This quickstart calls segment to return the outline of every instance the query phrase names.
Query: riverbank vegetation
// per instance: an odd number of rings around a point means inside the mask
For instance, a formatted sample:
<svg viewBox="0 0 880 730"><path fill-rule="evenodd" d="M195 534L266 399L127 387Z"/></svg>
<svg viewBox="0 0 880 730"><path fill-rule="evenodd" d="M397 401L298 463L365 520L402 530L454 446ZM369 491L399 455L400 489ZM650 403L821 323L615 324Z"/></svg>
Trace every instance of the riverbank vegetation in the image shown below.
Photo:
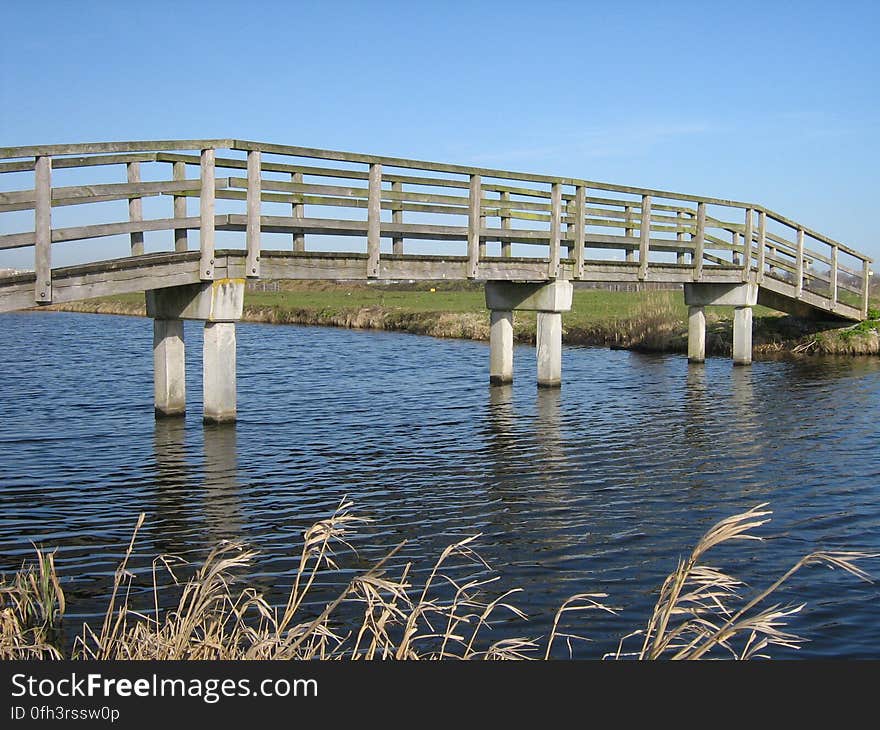
<svg viewBox="0 0 880 730"><path fill-rule="evenodd" d="M287 281L259 283L260 289L246 291L244 321L400 331L437 337L487 340L490 328L481 285L460 282L383 285L379 284ZM681 291L665 290L631 291L611 291L603 289L575 289L572 310L563 317L563 339L566 344L630 349L648 352L687 352L687 311ZM753 329L754 352L757 357L784 354L880 354L880 297L872 301L871 319L856 325L811 322L760 307L755 307ZM707 308L707 355L729 356L732 348L732 307ZM89 300L52 307L68 311L145 315L143 295L135 294ZM535 313L517 312L515 318L515 340L534 345L536 329Z"/></svg>
<svg viewBox="0 0 880 730"><path fill-rule="evenodd" d="M37 550L36 559L0 583L0 659L40 658L193 660L242 659L513 659L550 658L583 638L576 623L587 612L617 613L607 594L586 592L571 596L557 611L548 634L530 637L526 614L515 606L517 589L493 594L487 567L476 551L477 535L447 546L429 572L421 573L395 560L400 544L368 569L358 571L333 599L316 607L308 599L327 571L338 570L353 530L365 520L352 511L351 503L345 500L332 515L308 528L285 605L271 605L247 579L256 553L239 543L221 543L183 580L177 580L187 569L175 556L158 556L153 563L153 610L135 611L129 600L136 577L128 568L143 513L115 577L106 613L100 626L83 625L69 654L59 638L65 610L64 591L51 552ZM859 552L814 552L803 558L771 585L747 596L743 582L704 561L707 553L723 543L761 539L754 532L768 521L770 512L762 505L716 523L662 583L654 608L643 627L625 634L612 658L659 659L752 658L766 655L774 647L799 647L802 639L785 629L788 622L804 605L772 603L774 592L802 569L813 564L840 569L862 580L871 580L859 563L874 556ZM489 625L502 620L523 622L524 636L491 641ZM158 588L157 571L168 571L175 582L168 589ZM162 610L161 590L174 591L174 608ZM453 563L465 561L478 569L463 579Z"/></svg>

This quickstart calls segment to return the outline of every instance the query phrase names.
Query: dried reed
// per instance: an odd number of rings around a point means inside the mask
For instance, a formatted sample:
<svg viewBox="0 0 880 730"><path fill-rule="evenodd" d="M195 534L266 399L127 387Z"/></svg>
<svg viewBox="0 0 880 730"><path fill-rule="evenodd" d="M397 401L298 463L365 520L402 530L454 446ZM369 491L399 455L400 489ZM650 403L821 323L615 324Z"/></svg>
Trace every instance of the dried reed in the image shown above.
<svg viewBox="0 0 880 730"><path fill-rule="evenodd" d="M494 595L489 591L496 578L453 579L454 567L462 562L488 568L473 548L477 535L447 546L422 582L415 581L411 563L405 563L393 576L387 566L403 545L398 545L368 570L356 576L315 615L303 608L321 570L337 568L336 552L340 547L350 549L349 536L364 519L352 513L352 503L344 499L334 513L307 530L289 595L283 608L271 606L255 588L240 585L235 576L248 568L257 553L233 542L218 545L183 585L176 607L161 611L157 573L166 570L179 586L175 571L183 561L164 555L153 561L153 609L151 615L132 609L130 599L134 575L127 569L144 516L140 515L125 555L115 575L110 601L99 632L85 624L75 642L72 657L86 659L485 659L489 660L549 658L556 644L564 640L570 653L580 636L562 630L563 618L588 611L614 612L601 592L573 595L559 608L547 636L507 638L490 642L484 636L496 617L527 619L510 600L517 589ZM626 635L610 659L697 659L725 656L742 659L764 656L771 646L798 648L803 639L785 630L788 620L803 609L804 604L768 605L768 598L803 567L817 563L840 569L869 582L869 575L856 563L876 556L861 552L814 552L804 557L770 586L746 599L742 581L703 561L705 554L719 544L740 540L761 540L752 532L769 521L770 512L762 505L716 523L665 580L645 628ZM0 581L0 658L62 658L57 629L64 611L64 596L55 570L54 554L37 550L36 564L24 566L9 582ZM641 637L641 650L624 653L626 640ZM341 606L361 617L354 621L339 616Z"/></svg>

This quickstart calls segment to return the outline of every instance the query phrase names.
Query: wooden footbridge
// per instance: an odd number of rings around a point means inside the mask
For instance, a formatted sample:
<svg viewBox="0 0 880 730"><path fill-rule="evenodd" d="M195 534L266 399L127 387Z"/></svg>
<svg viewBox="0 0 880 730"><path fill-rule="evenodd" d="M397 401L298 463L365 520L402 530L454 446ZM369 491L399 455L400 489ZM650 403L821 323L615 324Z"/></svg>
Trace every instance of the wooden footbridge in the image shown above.
<svg viewBox="0 0 880 730"><path fill-rule="evenodd" d="M235 417L235 320L240 319L245 279L416 280L485 280L487 304L492 313L490 376L494 383L512 378L512 312L516 309L538 310L538 382L550 386L560 384L561 313L571 307L571 281L614 282L646 281L683 284L690 309L690 360L699 362L704 357L705 305L735 305L734 362L751 361L751 307L758 303L803 316L858 321L867 315L871 258L758 204L576 179L228 139L99 143L0 148L0 250L31 249L34 270L0 277L0 312L112 294L147 291L148 312L154 319L155 394L157 414L178 414L184 409L182 318L205 320L205 417L213 421ZM61 248L76 265L53 267L53 254ZM73 242L90 242L77 257Z"/></svg>

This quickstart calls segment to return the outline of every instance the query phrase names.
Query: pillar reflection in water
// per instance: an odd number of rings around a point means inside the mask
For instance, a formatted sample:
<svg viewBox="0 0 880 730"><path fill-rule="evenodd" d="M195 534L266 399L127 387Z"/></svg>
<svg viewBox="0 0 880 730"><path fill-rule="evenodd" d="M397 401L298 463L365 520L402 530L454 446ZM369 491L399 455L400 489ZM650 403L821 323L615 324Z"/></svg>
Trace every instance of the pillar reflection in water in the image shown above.
<svg viewBox="0 0 880 730"><path fill-rule="evenodd" d="M733 439L734 453L739 459L741 469L750 466L758 470L762 461L762 433L763 427L754 390L754 374L751 368L734 367L731 372L731 400L732 414L736 427L737 438Z"/></svg>
<svg viewBox="0 0 880 730"><path fill-rule="evenodd" d="M701 364L689 364L687 369L685 395L685 414L686 418L684 431L687 441L700 450L709 448L711 441L706 431L706 423L712 407L707 375L705 365Z"/></svg>
<svg viewBox="0 0 880 730"><path fill-rule="evenodd" d="M155 420L153 445L156 470L155 484L156 488L155 513L147 527L154 531L157 548L157 553L179 555L191 548L191 507L188 503L191 493L190 473L191 467L187 455L185 420L181 418L164 418Z"/></svg>
<svg viewBox="0 0 880 730"><path fill-rule="evenodd" d="M242 522L238 475L237 444L236 428L234 423L221 423L223 424L206 425L204 429L204 480L203 487L204 511L208 535L211 540L236 539L242 535Z"/></svg>

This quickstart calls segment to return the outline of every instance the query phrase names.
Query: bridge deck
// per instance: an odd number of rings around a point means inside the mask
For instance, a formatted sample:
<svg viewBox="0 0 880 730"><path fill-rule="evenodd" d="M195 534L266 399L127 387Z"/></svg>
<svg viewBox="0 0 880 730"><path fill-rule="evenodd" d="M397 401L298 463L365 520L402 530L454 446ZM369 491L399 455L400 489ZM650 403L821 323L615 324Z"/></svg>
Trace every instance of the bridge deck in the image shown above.
<svg viewBox="0 0 880 730"><path fill-rule="evenodd" d="M0 149L0 217L0 250L32 249L33 272L0 277L0 311L225 278L549 281L553 280L756 283L763 304L802 315L857 320L866 317L871 258L760 205L600 182L232 140L189 140L180 142L132 142ZM63 268L52 268L52 246L59 243L106 239L109 253L122 235L127 255ZM125 167L125 182L109 182L95 171ZM156 212L163 197L172 199L171 216L148 218L145 209ZM243 232L239 249L218 249L218 232L228 240ZM169 251L145 254L163 230ZM78 214L62 216L75 225L52 225L66 207ZM198 201L198 216L189 215L188 202ZM359 250L352 250L351 238L364 239ZM198 177L187 177L191 168L198 168Z"/></svg>

